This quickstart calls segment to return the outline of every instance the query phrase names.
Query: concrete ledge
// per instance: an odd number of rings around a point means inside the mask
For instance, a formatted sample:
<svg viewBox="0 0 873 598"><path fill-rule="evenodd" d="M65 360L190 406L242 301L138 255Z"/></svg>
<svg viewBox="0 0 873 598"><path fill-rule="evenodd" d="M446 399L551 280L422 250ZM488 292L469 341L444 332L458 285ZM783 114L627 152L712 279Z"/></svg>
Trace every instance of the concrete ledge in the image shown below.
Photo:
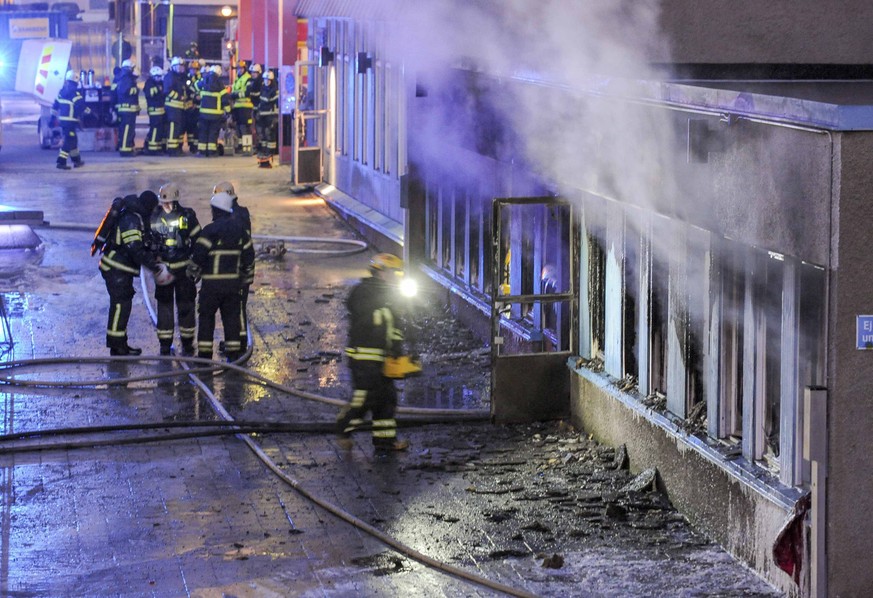
<svg viewBox="0 0 873 598"><path fill-rule="evenodd" d="M44 213L39 210L35 210L16 208L10 206L0 205L0 225L20 225L37 226L44 223Z"/></svg>
<svg viewBox="0 0 873 598"><path fill-rule="evenodd" d="M772 547L782 526L792 513L792 509L801 492L797 489L784 486L763 471L738 459L729 459L702 440L685 433L666 417L647 408L632 396L618 390L609 377L576 366L574 357L567 361L571 374L571 419L575 426L592 435L598 442L613 446L624 444L627 448L632 470L636 472L655 467L672 502L694 525L703 530L733 555L760 573L771 583L791 595L796 595L799 587L773 562Z"/></svg>
<svg viewBox="0 0 873 598"><path fill-rule="evenodd" d="M315 191L347 222L371 243L380 249L402 255L402 249L404 245L404 236L403 223L393 220L328 184L320 184L315 187Z"/></svg>

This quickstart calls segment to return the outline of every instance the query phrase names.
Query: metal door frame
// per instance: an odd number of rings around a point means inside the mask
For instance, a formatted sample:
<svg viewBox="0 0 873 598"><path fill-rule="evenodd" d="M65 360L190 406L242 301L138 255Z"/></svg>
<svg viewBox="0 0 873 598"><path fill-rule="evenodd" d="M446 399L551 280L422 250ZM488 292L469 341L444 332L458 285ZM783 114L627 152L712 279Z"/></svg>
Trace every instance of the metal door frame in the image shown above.
<svg viewBox="0 0 873 598"><path fill-rule="evenodd" d="M295 97L296 101L292 129L292 149L293 155L292 184L297 185L317 184L323 182L324 172L324 155L327 148L327 124L329 111L327 107L327 99L324 95L327 77L325 67L321 67L317 61L297 61L294 66ZM300 181L300 157L302 153L311 153L318 152L319 175L317 180ZM305 83L312 98L312 107L308 109L302 108L301 89ZM310 133L314 133L316 145L308 145Z"/></svg>
<svg viewBox="0 0 873 598"><path fill-rule="evenodd" d="M491 325L491 415L495 423L518 423L567 417L569 413L569 370L565 364L577 346L578 296L578 245L579 235L575 207L567 200L556 197L513 197L492 199L492 225L491 238L492 260ZM502 224L502 209L516 205L567 206L569 217L568 278L569 288L567 292L548 294L499 295L503 262L501 254ZM505 321L501 313L504 307L516 303L534 303L549 304L566 300L569 309L568 350L514 354L506 348L504 333Z"/></svg>

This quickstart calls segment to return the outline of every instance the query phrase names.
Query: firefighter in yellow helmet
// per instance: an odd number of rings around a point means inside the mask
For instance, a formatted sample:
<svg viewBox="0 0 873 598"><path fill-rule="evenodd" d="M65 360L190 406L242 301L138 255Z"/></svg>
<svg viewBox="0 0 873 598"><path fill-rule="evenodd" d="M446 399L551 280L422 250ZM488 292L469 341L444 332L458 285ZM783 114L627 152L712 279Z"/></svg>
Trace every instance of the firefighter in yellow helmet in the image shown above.
<svg viewBox="0 0 873 598"><path fill-rule="evenodd" d="M351 291L346 301L350 321L348 345L345 350L352 376L354 389L352 399L341 411L337 419L339 445L347 448L351 447L350 433L361 424L367 411L372 412L372 441L377 455L407 449L408 442L397 438L395 416L397 397L393 378L387 377L384 370L386 358L402 354L404 337L400 315L394 304L398 294L398 284L402 276L403 260L391 254L383 253L373 257L370 264L370 276L361 280Z"/></svg>

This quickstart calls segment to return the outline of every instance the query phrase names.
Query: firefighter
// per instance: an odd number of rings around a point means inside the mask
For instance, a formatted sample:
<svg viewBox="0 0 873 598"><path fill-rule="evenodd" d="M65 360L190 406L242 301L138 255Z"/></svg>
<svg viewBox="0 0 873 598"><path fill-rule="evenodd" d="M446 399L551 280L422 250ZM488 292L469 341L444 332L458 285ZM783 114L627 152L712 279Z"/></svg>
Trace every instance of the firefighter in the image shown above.
<svg viewBox="0 0 873 598"><path fill-rule="evenodd" d="M228 181L223 181L216 184L213 189L213 196L222 193L227 193L233 198L232 207L232 213L233 217L239 219L243 224L250 239L252 230L250 212L247 208L239 204L238 197L232 184ZM246 347L248 343L247 310L247 301L253 280L254 274L253 270L246 273L241 281L240 298L240 339L241 347ZM220 350L223 350L220 344Z"/></svg>
<svg viewBox="0 0 873 598"><path fill-rule="evenodd" d="M133 279L139 275L141 267L148 269L158 277L165 276L169 271L165 265L157 263L156 257L145 245L150 215L158 203L158 197L151 191L146 191L138 196L129 194L124 199L117 223L107 240L106 249L101 258L99 267L108 291L110 303L106 336L106 344L112 356L138 355L142 353L142 349L131 347L128 343L127 326L131 313L134 292Z"/></svg>
<svg viewBox="0 0 873 598"><path fill-rule="evenodd" d="M199 318L197 336L198 357L212 359L216 311L220 311L224 333L225 353L229 362L237 361L242 353L240 339L240 299L241 281L247 277L253 277L255 256L252 242L241 220L232 216L233 196L223 192L212 196L210 203L212 210L212 222L203 228L193 248L187 271L189 277L195 281L202 279L198 302Z"/></svg>
<svg viewBox="0 0 873 598"><path fill-rule="evenodd" d="M218 155L218 140L221 128L230 113L230 98L227 90L220 80L222 73L221 67L216 65L205 74L201 85L200 98L198 144L199 156L206 157Z"/></svg>
<svg viewBox="0 0 873 598"><path fill-rule="evenodd" d="M151 214L150 227L159 260L166 265L173 276L171 282L165 285L156 284L155 297L157 304L157 332L161 355L170 355L174 334L174 323L177 314L183 355L194 355L196 285L186 274L187 264L191 254L192 246L201 230L196 214L193 209L181 206L179 188L173 183L166 183L159 190L158 198L159 204ZM177 311L174 315L174 302Z"/></svg>
<svg viewBox="0 0 873 598"><path fill-rule="evenodd" d="M75 168L85 165L79 153L77 129L81 126L81 118L91 111L86 106L84 99L79 90L79 74L70 69L66 74L63 86L52 107L52 117L57 120L62 130L63 140L57 159L57 169L70 170L66 160L70 158Z"/></svg>
<svg viewBox="0 0 873 598"><path fill-rule="evenodd" d="M261 76L262 72L262 68L260 64L254 63L249 68L250 79L247 84L247 94L251 99L253 107L252 116L252 129L256 136L256 126L260 96L260 92L263 81ZM252 140L252 148L256 147L259 143L255 136Z"/></svg>
<svg viewBox="0 0 873 598"><path fill-rule="evenodd" d="M258 154L258 162L260 168L271 168L272 157L277 151L278 113L278 105L279 95L274 73L269 70L264 74L260 91L257 120L257 132L259 145Z"/></svg>
<svg viewBox="0 0 873 598"><path fill-rule="evenodd" d="M135 68L135 60L127 59L122 62L116 89L116 101L115 108L119 119L118 128L119 146L118 150L121 157L133 157L135 148L135 135L136 117L140 111L139 100L139 90L137 86L137 74Z"/></svg>
<svg viewBox="0 0 873 598"><path fill-rule="evenodd" d="M185 110L188 103L188 92L185 61L177 56L172 58L170 69L164 77L163 86L165 97L166 125L166 143L168 155L175 156L179 155L181 150L182 138L185 132Z"/></svg>
<svg viewBox="0 0 873 598"><path fill-rule="evenodd" d="M251 131L253 122L252 117L253 106L252 99L249 93L251 76L247 69L248 63L241 59L237 66L237 77L233 84L231 93L232 101L232 115L238 137L236 151L245 152L250 155L252 151Z"/></svg>
<svg viewBox="0 0 873 598"><path fill-rule="evenodd" d="M195 59L190 61L188 71L188 76L185 83L187 92L187 98L185 108L185 129L188 151L193 154L198 153L198 135L199 119L200 97L200 89L202 78L200 61Z"/></svg>
<svg viewBox="0 0 873 598"><path fill-rule="evenodd" d="M370 264L370 276L361 280L351 291L345 303L350 317L349 340L345 351L349 361L354 389L352 399L339 413L337 423L340 445L346 448L351 446L350 433L360 424L368 411L372 412L372 440L377 456L406 449L409 442L397 438L395 414L397 397L393 379L385 376L383 370L386 357L399 356L403 349L403 334L399 310L392 304L398 293L397 285L402 275L403 261L396 256L382 253L373 257Z"/></svg>
<svg viewBox="0 0 873 598"><path fill-rule="evenodd" d="M156 155L162 153L166 147L166 118L164 84L163 86L164 72L160 66L153 66L150 71L150 76L144 86L143 92L145 96L149 121L149 129L146 140L146 147L144 152L148 155Z"/></svg>

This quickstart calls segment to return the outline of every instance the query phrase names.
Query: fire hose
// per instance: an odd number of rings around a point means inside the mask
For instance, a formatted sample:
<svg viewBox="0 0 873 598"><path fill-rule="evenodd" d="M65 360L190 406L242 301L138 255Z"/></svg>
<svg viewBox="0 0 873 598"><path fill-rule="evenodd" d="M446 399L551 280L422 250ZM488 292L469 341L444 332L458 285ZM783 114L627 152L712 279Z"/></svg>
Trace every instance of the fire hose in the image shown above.
<svg viewBox="0 0 873 598"><path fill-rule="evenodd" d="M210 422L216 429L196 433L164 434L160 440L197 437L224 434L233 434L246 443L259 459L280 479L303 497L402 554L426 566L470 583L512 596L529 597L531 593L499 583L432 558L405 544L313 493L279 467L249 435L254 432L289 431L294 425L283 426L272 422L236 422L197 374L230 370L241 373L267 386L295 396L339 407L346 405L345 401L294 389L271 380L238 364L247 361L252 352L251 335L248 335L249 343L243 356L235 364L194 357L172 356L156 356L152 357L132 356L101 358L48 358L10 361L0 364L0 372L12 369L12 375L0 375L0 383L22 386L45 387L70 387L122 385L133 382L185 375L203 392L227 429ZM39 365L108 362L168 361L181 364L182 370L145 376L83 381L53 381L25 379L15 376L15 369ZM405 407L399 407L396 413L412 415L427 416L430 424L440 417L454 418L453 421L486 421L491 418L489 412ZM144 276L141 280L148 310L153 323L157 321L155 309L150 300ZM300 423L294 431L321 431L322 421L305 425ZM67 448L78 448L82 446L96 446L92 440L80 443L67 443ZM362 251L367 247L365 243L362 247L336 253L340 255ZM141 442L141 439L125 439L123 443ZM67 225L76 230L83 230L79 225ZM267 240L286 239L267 236ZM164 424L155 424L155 427L171 427ZM59 430L51 433L63 433L71 430ZM42 447L30 450L46 450Z"/></svg>

